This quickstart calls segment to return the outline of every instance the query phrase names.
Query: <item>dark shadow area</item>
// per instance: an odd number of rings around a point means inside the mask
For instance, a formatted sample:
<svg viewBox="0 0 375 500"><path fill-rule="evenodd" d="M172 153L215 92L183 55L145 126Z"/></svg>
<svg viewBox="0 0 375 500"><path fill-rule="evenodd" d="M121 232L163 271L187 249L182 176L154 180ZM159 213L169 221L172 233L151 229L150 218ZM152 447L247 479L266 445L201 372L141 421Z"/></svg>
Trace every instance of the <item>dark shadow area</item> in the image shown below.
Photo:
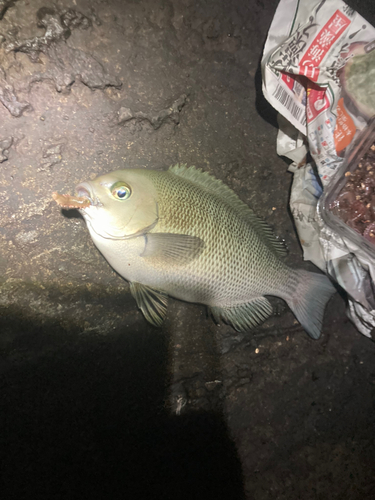
<svg viewBox="0 0 375 500"><path fill-rule="evenodd" d="M278 112L274 109L266 99L263 94L262 87L262 78L261 61L260 57L254 79L254 84L256 92L256 99L255 106L258 113L263 119L274 127L278 129L278 125L277 118Z"/></svg>
<svg viewBox="0 0 375 500"><path fill-rule="evenodd" d="M36 357L12 344L9 349L3 349L1 367L1 435L0 439L2 498L11 499L124 499L240 499L244 499L241 468L235 447L228 435L226 424L219 413L193 413L182 416L172 416L165 404L168 379L168 343L166 338L146 326L144 330L122 331L118 328L109 336L85 335L73 324L70 329L65 329L56 321L36 322L15 312L5 315L3 310L0 319L0 330L17 339L22 330L36 342L49 336L56 337L57 348Z"/></svg>
<svg viewBox="0 0 375 500"><path fill-rule="evenodd" d="M62 208L61 211L61 213L65 218L70 219L76 219L85 220L78 209L66 209Z"/></svg>
<svg viewBox="0 0 375 500"><path fill-rule="evenodd" d="M253 472L249 478L249 498L307 498L340 500L375 499L375 448L374 433L375 429L374 402L375 371L364 377L362 365L366 363L365 357L362 352L360 356L354 355L354 363L350 366L342 367L338 358L337 363L318 363L308 376L304 367L293 370L293 382L279 389L279 402L275 393L268 403L274 406L268 423L277 437L275 442L261 434L254 433L253 447L261 449L267 460L261 461L254 458ZM368 355L367 362L373 361L373 356ZM267 405L267 398L262 398L262 403ZM310 485L311 489L306 490L306 482ZM260 491L268 493L261 497ZM326 490L331 483L330 493ZM327 351L332 348L328 344Z"/></svg>

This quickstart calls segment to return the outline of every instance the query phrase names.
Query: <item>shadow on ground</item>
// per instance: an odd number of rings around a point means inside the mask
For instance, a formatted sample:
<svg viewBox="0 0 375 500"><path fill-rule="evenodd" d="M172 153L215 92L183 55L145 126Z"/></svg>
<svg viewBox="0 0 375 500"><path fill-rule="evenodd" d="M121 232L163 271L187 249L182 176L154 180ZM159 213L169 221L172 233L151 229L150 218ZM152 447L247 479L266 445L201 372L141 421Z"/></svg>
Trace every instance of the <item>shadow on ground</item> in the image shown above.
<svg viewBox="0 0 375 500"><path fill-rule="evenodd" d="M83 336L74 325L67 331L54 321L41 324L22 317L14 310L11 318L9 313L0 320L0 330L12 324L17 333L24 330L30 338L45 338L52 335L59 338L60 347L36 359L32 356L23 358L19 349L14 360L10 354L6 365L2 364L1 383L2 404L1 429L2 497L8 499L36 498L41 499L76 498L189 499L225 498L230 499L243 499L241 467L235 447L228 435L227 427L219 413L209 412L196 412L174 417L165 404L168 378L167 367L167 343L165 337L146 326L144 331L130 332L115 331L111 336Z"/></svg>

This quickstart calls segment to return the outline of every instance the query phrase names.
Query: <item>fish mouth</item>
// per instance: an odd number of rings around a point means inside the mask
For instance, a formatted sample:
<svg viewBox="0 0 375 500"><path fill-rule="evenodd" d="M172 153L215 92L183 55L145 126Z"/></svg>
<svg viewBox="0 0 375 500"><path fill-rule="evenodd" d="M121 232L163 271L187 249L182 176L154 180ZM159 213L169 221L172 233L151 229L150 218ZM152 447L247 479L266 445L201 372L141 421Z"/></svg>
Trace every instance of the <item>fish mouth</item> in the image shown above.
<svg viewBox="0 0 375 500"><path fill-rule="evenodd" d="M76 186L75 190L76 190L78 197L85 198L90 202L90 206L94 206L95 204L93 195L89 184L85 182L83 182ZM86 208L88 207L82 207L82 209Z"/></svg>

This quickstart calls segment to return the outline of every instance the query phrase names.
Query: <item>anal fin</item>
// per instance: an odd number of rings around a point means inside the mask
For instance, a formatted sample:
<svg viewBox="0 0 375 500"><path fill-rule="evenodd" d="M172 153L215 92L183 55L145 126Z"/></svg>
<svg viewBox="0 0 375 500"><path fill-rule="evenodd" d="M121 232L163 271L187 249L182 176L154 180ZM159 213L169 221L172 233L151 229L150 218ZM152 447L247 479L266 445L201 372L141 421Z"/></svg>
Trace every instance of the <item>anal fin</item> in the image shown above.
<svg viewBox="0 0 375 500"><path fill-rule="evenodd" d="M155 326L160 327L165 319L167 308L168 295L160 291L137 282L130 282L130 290L138 305L148 322Z"/></svg>
<svg viewBox="0 0 375 500"><path fill-rule="evenodd" d="M261 296L254 299L246 303L240 304L230 307L222 307L214 306L210 307L210 311L217 322L221 320L231 325L235 330L240 331L248 330L264 322L272 313L272 307L270 303L266 298Z"/></svg>

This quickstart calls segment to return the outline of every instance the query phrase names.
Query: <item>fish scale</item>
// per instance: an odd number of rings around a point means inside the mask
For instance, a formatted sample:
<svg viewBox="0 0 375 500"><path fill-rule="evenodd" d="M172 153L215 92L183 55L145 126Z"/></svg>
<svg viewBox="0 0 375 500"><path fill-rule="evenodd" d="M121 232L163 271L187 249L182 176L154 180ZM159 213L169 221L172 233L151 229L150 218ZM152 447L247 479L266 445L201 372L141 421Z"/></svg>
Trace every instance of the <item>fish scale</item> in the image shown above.
<svg viewBox="0 0 375 500"><path fill-rule="evenodd" d="M206 249L199 258L192 262L190 267L181 276L181 286L190 288L198 286L202 288L202 278L198 284L194 276L204 277L205 300L210 300L214 306L221 304L227 306L242 302L261 295L273 295L279 284L287 281L288 269L271 250L266 247L257 234L225 201L210 193L202 190L187 179L172 177L167 172L164 176L157 172L153 177L159 196L159 204L160 224L151 231L169 232L183 234L188 233L203 239L206 245ZM160 281L167 280L171 272L166 268L166 274ZM180 200L176 199L180 192L184 193ZM196 295L201 295L198 290ZM202 299L197 296L197 301ZM199 224L194 223L199 220Z"/></svg>
<svg viewBox="0 0 375 500"><path fill-rule="evenodd" d="M286 301L306 331L314 338L319 338L325 306L335 289L326 276L289 268L281 259L285 252L284 244L275 238L269 226L258 218L250 208L246 206L230 188L210 175L192 167L178 165L166 171L135 169L118 170L77 186L78 197L55 195L56 201L79 208L85 219L94 243L116 271L130 282L130 289L146 319L159 327L167 313L167 299L169 295L179 299L206 304L216 321L224 320L238 330L245 330L260 324L272 313L272 307L265 295L279 296Z"/></svg>

